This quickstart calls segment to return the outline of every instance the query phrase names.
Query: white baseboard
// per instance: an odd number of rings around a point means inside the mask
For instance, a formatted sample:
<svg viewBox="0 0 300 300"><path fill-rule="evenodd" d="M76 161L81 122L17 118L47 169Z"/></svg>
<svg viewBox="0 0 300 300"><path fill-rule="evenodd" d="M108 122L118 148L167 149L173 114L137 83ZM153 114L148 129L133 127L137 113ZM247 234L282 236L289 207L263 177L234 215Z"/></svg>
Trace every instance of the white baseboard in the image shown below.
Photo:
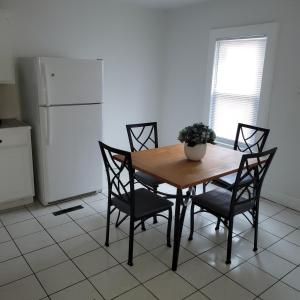
<svg viewBox="0 0 300 300"><path fill-rule="evenodd" d="M270 189L267 187L265 187L262 191L261 196L265 198L283 205L295 210L300 211L300 199L281 193L275 191L275 192Z"/></svg>

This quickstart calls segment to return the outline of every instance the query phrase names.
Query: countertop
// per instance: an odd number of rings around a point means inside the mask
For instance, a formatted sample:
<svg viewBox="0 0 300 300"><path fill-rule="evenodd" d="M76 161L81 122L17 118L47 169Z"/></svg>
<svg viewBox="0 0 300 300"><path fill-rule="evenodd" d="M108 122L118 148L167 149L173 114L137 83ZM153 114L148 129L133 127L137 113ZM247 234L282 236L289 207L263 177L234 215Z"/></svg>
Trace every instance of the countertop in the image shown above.
<svg viewBox="0 0 300 300"><path fill-rule="evenodd" d="M0 129L8 128L23 127L30 127L29 125L23 122L16 119L3 119L1 120L0 121Z"/></svg>

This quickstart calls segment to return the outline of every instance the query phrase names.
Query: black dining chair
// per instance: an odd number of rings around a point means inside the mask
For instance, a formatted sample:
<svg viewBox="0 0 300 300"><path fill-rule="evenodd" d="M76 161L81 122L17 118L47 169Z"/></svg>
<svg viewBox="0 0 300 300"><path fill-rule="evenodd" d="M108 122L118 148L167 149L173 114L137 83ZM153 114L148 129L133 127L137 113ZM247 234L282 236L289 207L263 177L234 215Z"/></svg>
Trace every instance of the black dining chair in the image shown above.
<svg viewBox="0 0 300 300"><path fill-rule="evenodd" d="M157 122L150 122L148 123L130 124L126 125L127 132L131 151L132 152L144 150L148 150L154 148L158 148L158 139L157 126ZM154 177L143 172L136 171L135 174L135 178L141 183L154 189L157 189L162 182L158 179Z"/></svg>
<svg viewBox="0 0 300 300"><path fill-rule="evenodd" d="M147 122L149 123L127 124L126 127L128 137L131 151L132 152L144 150L148 150L154 148L158 148L158 139L157 122ZM140 171L135 171L134 176L137 181L138 182L146 187L149 187L155 191L157 191L159 185L163 183L163 182L156 178L150 175ZM155 215L152 222L157 223L157 219ZM142 229L145 229L144 224Z"/></svg>
<svg viewBox="0 0 300 300"><path fill-rule="evenodd" d="M253 215L254 239L254 246L253 251L257 250L258 223L260 194L264 179L274 156L278 148L274 148L263 152L243 155L241 160L234 184L231 191L224 189L217 189L192 197L192 202L190 215L191 221L189 240L193 240L194 222L194 215L204 211L214 215L228 228L227 253L226 264L231 264L231 259L232 237L234 218L237 215L242 214L250 221L244 213L249 212ZM195 212L195 206L199 207L201 209ZM216 230L219 229L218 224Z"/></svg>
<svg viewBox="0 0 300 300"><path fill-rule="evenodd" d="M235 141L234 142L233 150L234 150L246 153L259 153L263 151L266 142L270 131L269 129L259 127L242 123L238 123ZM237 173L231 174L212 181L213 184L226 189L231 190L236 179ZM206 192L206 187L208 183L204 183L203 186L203 192Z"/></svg>
<svg viewBox="0 0 300 300"><path fill-rule="evenodd" d="M117 209L125 214L125 218L129 217L129 244L128 265L133 266L133 254L134 232L144 221L157 215L166 218L168 221L167 232L167 246L171 247L171 239L170 239L172 219L172 202L144 188L134 189L134 170L132 166L132 161L130 152L120 150L109 146L101 142L99 142L107 176L108 188L108 204L107 213L106 236L105 245L109 246L110 215ZM119 155L122 161L116 160L116 159L115 155ZM160 213L168 211L168 217Z"/></svg>

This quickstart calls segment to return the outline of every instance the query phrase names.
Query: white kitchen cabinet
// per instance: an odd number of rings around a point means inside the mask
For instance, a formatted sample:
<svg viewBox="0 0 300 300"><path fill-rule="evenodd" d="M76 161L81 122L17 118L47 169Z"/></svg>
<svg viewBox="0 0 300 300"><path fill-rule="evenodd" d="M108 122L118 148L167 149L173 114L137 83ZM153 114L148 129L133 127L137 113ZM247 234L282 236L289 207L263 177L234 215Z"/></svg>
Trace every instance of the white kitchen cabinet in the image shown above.
<svg viewBox="0 0 300 300"><path fill-rule="evenodd" d="M11 20L7 11L3 10L0 10L0 84L13 84L15 81L14 77L14 73L12 53L12 42L11 44L12 36L12 27Z"/></svg>
<svg viewBox="0 0 300 300"><path fill-rule="evenodd" d="M0 209L5 209L30 203L33 201L34 191L31 142L31 127L19 121L13 120L3 120L0 126Z"/></svg>

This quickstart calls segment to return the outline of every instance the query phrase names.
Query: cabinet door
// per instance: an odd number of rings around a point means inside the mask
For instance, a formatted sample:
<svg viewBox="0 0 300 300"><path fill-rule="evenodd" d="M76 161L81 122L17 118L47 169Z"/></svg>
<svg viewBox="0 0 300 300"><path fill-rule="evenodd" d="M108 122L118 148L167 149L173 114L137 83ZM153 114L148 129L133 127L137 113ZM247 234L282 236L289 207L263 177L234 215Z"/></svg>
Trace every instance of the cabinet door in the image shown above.
<svg viewBox="0 0 300 300"><path fill-rule="evenodd" d="M32 167L30 163L29 157L31 156L30 149L27 145L19 145L21 146L7 147L0 148L0 203L18 199L28 197L33 195L32 186Z"/></svg>
<svg viewBox="0 0 300 300"><path fill-rule="evenodd" d="M12 34L11 25L11 21L6 11L2 10L0 10L0 83L14 83L14 76L13 65L11 44Z"/></svg>

